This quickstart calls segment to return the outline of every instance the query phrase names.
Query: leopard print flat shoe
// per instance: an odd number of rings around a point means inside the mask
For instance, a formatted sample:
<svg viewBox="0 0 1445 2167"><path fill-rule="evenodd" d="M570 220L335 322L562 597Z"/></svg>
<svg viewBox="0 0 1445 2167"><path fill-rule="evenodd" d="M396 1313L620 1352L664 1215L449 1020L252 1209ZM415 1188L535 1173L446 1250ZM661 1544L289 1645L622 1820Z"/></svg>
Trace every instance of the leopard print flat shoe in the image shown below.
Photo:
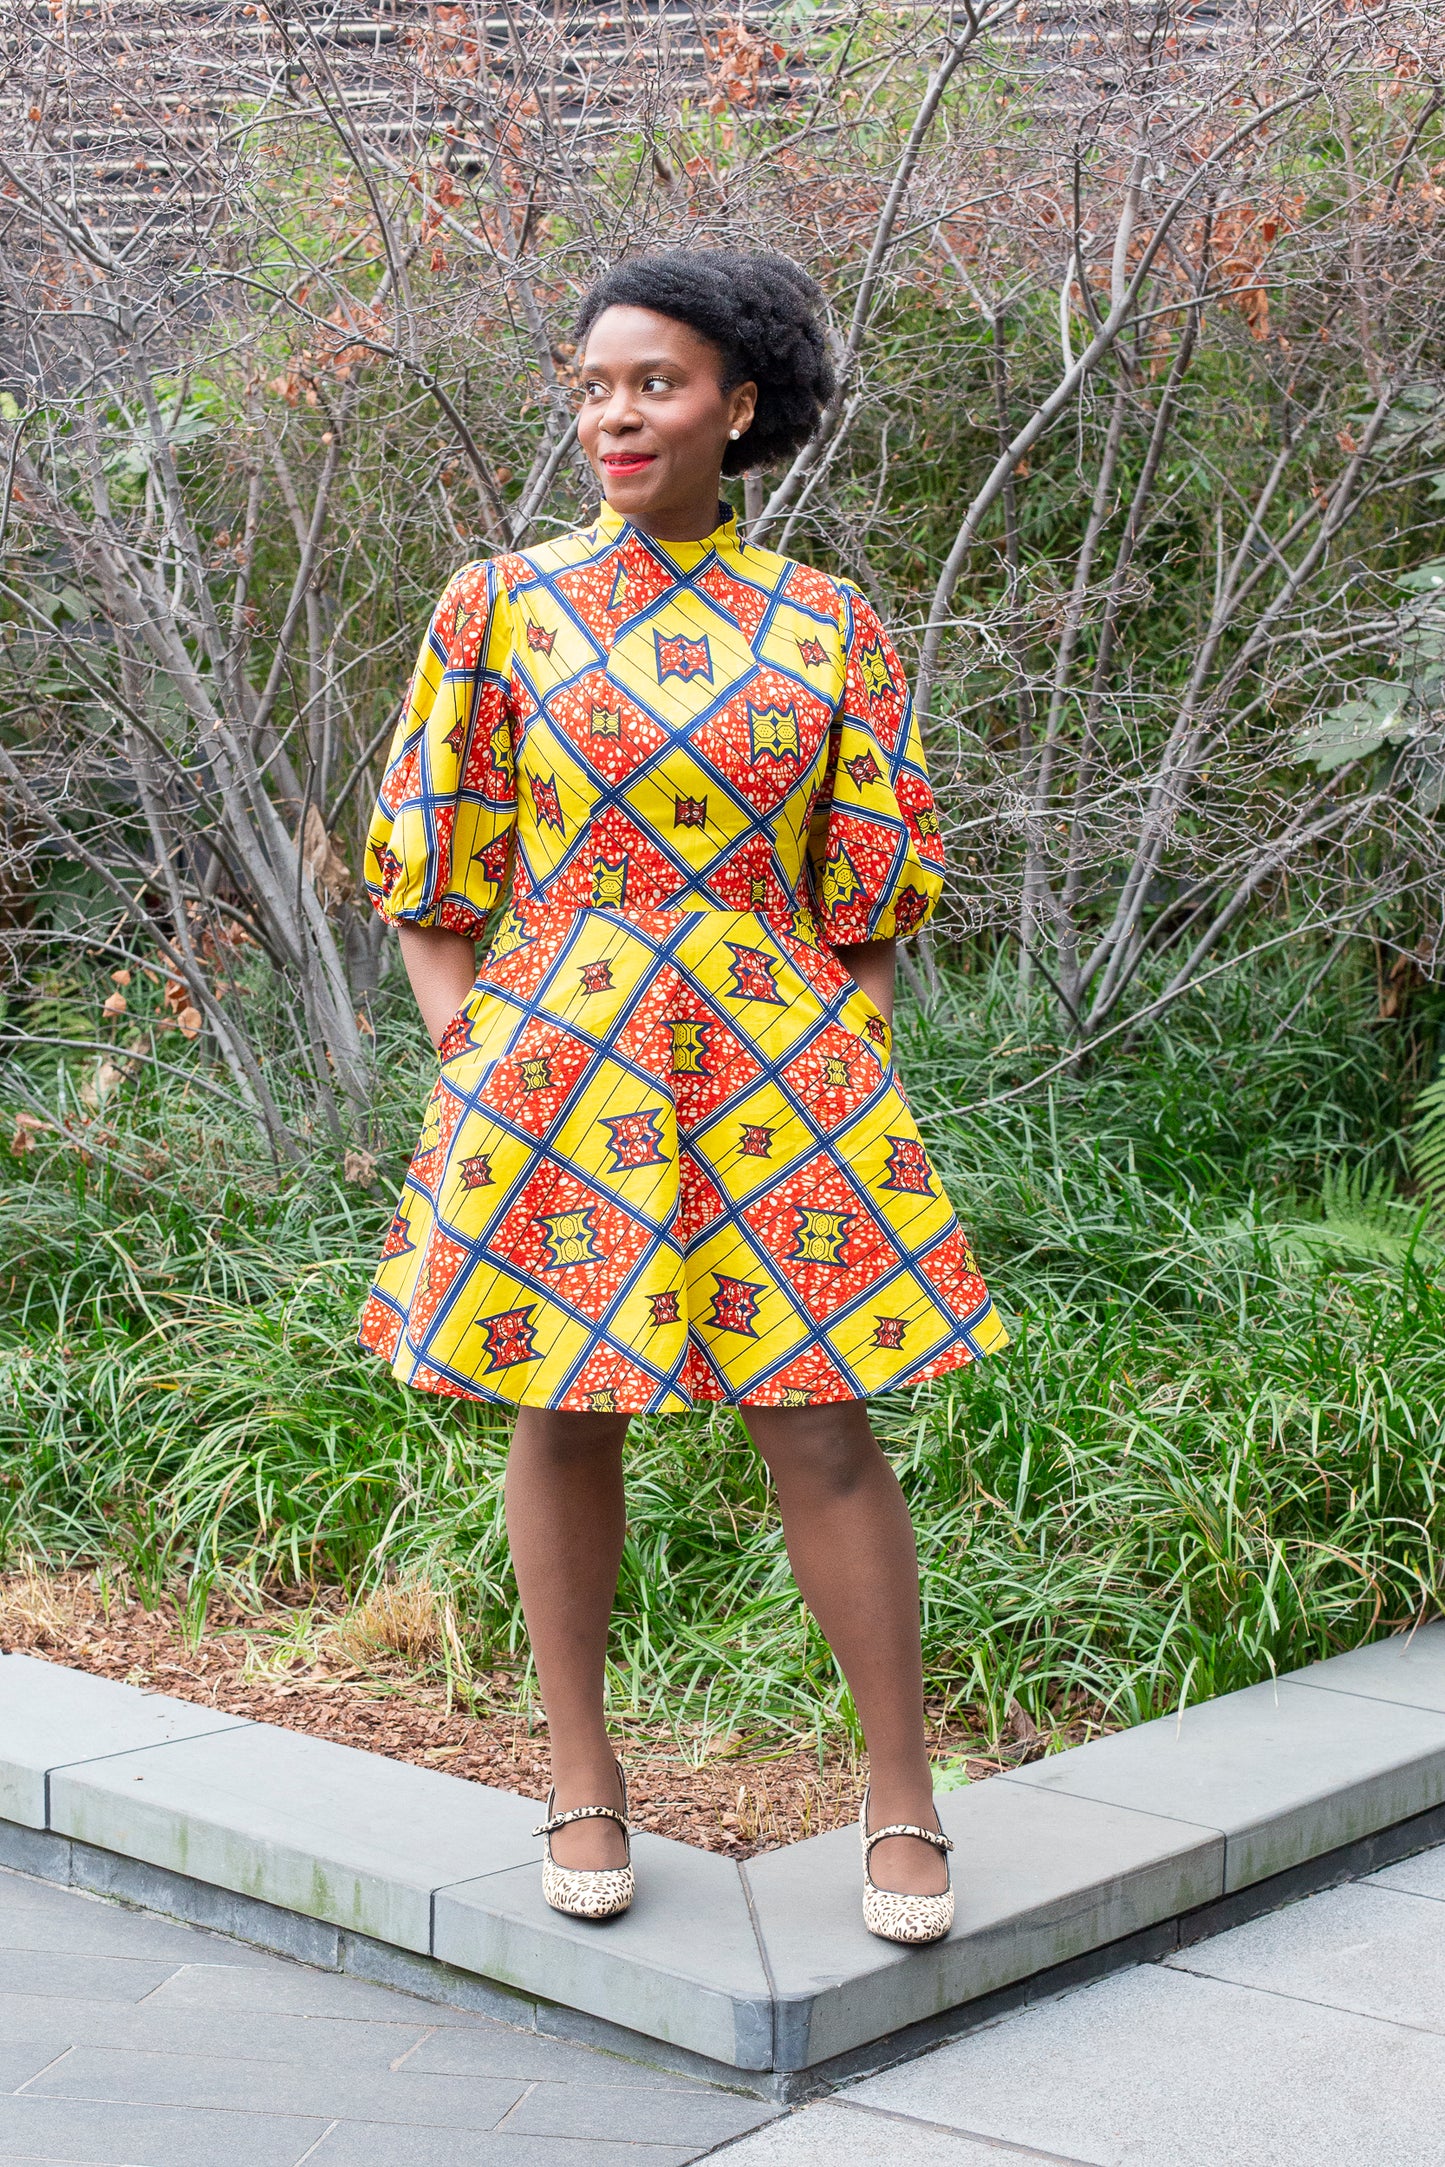
<svg viewBox="0 0 1445 2167"><path fill-rule="evenodd" d="M542 1871L543 1898L551 1908L574 1917L598 1920L620 1915L630 1907L635 1893L635 1879L630 1857L630 1829L627 1817L627 1791L624 1771L618 1763L618 1777L622 1795L622 1811L602 1806L586 1806L554 1815L555 1787L548 1792L545 1820L532 1833L547 1839ZM558 1829L587 1818L609 1818L621 1826L627 1846L627 1863L619 1869L570 1869L557 1865L552 1856L551 1837Z"/></svg>
<svg viewBox="0 0 1445 2167"><path fill-rule="evenodd" d="M949 1886L940 1894L913 1894L882 1889L872 1879L870 1863L873 1846L886 1838L906 1835L922 1840L947 1854L955 1848L952 1840L939 1831L912 1824L890 1824L870 1832L867 1825L868 1793L865 1789L859 1820L864 1872L863 1915L866 1928L877 1937L904 1944L926 1944L947 1936L954 1921L955 1903L949 1868Z"/></svg>

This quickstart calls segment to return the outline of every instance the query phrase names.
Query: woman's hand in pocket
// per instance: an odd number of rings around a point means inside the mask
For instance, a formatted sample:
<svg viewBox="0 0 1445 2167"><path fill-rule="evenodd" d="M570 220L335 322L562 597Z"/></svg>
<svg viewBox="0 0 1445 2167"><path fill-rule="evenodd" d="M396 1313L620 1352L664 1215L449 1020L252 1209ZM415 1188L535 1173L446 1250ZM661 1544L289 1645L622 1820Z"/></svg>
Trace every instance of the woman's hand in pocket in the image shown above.
<svg viewBox="0 0 1445 2167"><path fill-rule="evenodd" d="M439 1049L447 1028L469 996L476 979L475 943L461 934L438 928L425 928L403 923L398 928L403 959L417 1004L434 1048Z"/></svg>
<svg viewBox="0 0 1445 2167"><path fill-rule="evenodd" d="M889 938L853 946L835 948L834 953L860 989L872 1002L892 1030L896 961L896 940Z"/></svg>

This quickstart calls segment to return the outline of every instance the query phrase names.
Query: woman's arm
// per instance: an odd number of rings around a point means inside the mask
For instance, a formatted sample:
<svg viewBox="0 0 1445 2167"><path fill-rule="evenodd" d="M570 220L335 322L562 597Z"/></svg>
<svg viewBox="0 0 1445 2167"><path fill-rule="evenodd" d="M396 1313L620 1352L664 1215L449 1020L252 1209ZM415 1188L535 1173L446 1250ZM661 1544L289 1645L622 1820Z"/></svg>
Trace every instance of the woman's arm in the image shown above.
<svg viewBox="0 0 1445 2167"><path fill-rule="evenodd" d="M398 927L404 964L423 1020L434 1046L439 1046L443 1032L471 992L476 976L475 943L462 935L445 929L401 923Z"/></svg>
<svg viewBox="0 0 1445 2167"><path fill-rule="evenodd" d="M834 951L840 961L891 1026L893 1018L896 959L896 941L892 937L852 946L837 946Z"/></svg>

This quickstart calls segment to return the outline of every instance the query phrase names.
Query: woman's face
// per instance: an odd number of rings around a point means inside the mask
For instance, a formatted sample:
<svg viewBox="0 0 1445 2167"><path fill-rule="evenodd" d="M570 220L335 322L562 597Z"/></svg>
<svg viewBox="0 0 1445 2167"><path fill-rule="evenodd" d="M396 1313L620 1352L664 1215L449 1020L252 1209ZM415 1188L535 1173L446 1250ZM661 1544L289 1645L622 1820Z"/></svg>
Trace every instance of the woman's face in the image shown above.
<svg viewBox="0 0 1445 2167"><path fill-rule="evenodd" d="M723 455L733 430L744 432L753 418L757 388L751 381L723 391L724 360L718 348L684 323L640 307L616 305L602 312L588 334L580 371L579 439L613 509L664 539L700 538L715 527L718 483Z"/></svg>

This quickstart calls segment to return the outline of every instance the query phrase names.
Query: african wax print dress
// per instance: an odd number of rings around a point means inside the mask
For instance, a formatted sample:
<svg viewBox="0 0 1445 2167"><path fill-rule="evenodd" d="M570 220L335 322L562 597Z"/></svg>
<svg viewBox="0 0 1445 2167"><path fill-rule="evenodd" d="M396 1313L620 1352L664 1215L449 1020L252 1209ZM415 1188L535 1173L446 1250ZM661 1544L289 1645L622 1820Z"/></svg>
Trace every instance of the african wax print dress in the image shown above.
<svg viewBox="0 0 1445 2167"><path fill-rule="evenodd" d="M911 933L929 917L942 883L939 826L903 671L872 609L851 584L741 541L731 515L705 541L659 543L604 504L594 524L533 549L466 566L447 586L423 643L369 833L367 886L385 919L489 938L473 990L443 1035L438 1076L359 1334L407 1385L434 1392L575 1410L667 1411L711 1401L766 1405L839 1402L922 1381L1007 1342L893 1071L888 1024L828 946Z"/></svg>

